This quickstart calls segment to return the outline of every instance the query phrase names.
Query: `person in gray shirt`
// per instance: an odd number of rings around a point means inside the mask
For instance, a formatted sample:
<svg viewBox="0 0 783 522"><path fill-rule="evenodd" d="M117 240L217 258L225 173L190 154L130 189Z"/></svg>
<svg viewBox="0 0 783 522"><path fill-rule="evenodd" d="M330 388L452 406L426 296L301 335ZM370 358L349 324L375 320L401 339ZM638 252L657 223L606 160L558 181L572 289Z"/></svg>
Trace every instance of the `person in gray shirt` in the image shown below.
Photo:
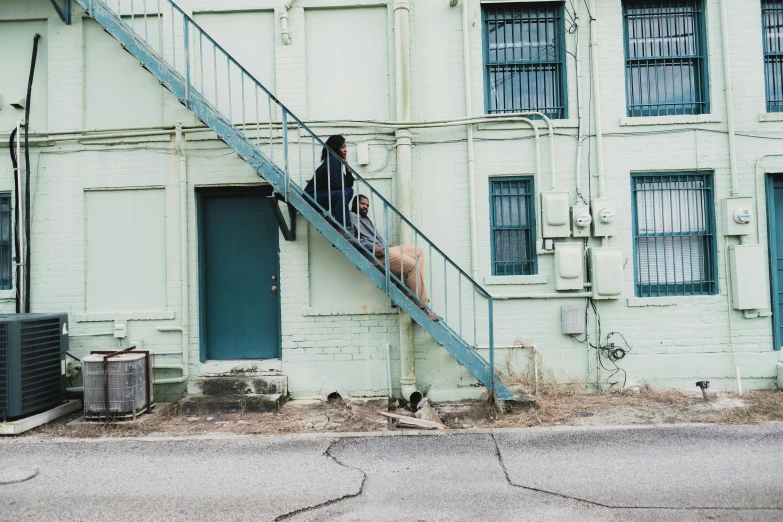
<svg viewBox="0 0 783 522"><path fill-rule="evenodd" d="M422 248L408 245L396 245L388 244L389 267L392 273L404 282L404 291L428 316L432 321L438 321L438 317L428 311L425 306L429 304L429 300L423 280L424 270L424 252ZM360 244L380 262L385 265L387 248L385 240L378 232L368 216L371 201L364 195L360 194L352 200L350 216L354 231L358 231L358 237Z"/></svg>

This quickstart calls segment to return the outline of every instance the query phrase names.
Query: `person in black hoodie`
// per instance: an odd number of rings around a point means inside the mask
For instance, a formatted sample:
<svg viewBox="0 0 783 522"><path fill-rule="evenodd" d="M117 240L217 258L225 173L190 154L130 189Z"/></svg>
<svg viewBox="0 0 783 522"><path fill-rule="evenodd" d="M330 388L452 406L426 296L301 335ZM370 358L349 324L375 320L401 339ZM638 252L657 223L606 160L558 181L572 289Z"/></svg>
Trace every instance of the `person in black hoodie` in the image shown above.
<svg viewBox="0 0 783 522"><path fill-rule="evenodd" d="M322 150L321 157L322 164L316 169L314 177L306 184L305 191L327 214L331 212L336 222L350 232L352 228L350 217L350 202L354 193L353 189L354 179L350 169L346 168L339 160L347 161L347 148L346 139L340 135L334 135L327 138L326 145Z"/></svg>

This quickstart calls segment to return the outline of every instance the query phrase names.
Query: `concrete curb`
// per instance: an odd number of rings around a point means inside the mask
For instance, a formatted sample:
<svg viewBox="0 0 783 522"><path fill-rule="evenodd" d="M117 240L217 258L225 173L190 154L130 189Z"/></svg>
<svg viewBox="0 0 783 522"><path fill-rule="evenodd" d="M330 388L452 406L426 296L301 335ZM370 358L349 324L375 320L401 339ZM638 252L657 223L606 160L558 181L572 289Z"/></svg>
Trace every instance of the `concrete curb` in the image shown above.
<svg viewBox="0 0 783 522"><path fill-rule="evenodd" d="M151 435L140 437L108 437L98 438L48 437L30 436L18 439L0 439L0 443L24 443L37 444L49 442L93 443L138 441L147 442L214 440L235 440L278 441L358 438L423 436L438 437L453 435L529 434L568 432L617 431L690 428L698 427L703 428L765 427L773 426L783 431L783 422L771 422L762 424L737 425L729 424L695 423L621 425L585 426L562 426L523 428L488 428L433 430L411 430L364 432L338 432L304 433L277 435L249 435L229 433L209 433L197 435L171 436L163 435L159 436Z"/></svg>

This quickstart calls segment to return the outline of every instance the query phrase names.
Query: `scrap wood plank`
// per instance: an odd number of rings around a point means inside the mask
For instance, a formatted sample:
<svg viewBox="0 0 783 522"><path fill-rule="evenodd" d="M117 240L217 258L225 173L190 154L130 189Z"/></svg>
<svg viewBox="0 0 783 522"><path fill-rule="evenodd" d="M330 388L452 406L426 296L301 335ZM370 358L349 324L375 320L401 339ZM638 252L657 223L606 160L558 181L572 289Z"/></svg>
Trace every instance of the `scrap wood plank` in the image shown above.
<svg viewBox="0 0 783 522"><path fill-rule="evenodd" d="M440 423L435 422L402 415L379 411L378 413L381 415L398 420L398 424L427 429L447 429L447 426Z"/></svg>

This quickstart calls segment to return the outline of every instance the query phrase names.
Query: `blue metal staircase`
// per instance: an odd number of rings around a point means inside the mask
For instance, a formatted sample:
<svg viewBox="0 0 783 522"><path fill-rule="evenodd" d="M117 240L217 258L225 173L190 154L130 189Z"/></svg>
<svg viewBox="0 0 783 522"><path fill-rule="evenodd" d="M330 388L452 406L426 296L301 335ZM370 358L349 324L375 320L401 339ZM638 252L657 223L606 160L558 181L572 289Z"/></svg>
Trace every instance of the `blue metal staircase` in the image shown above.
<svg viewBox="0 0 783 522"><path fill-rule="evenodd" d="M170 91L242 158L380 289L408 314L500 400L512 399L511 394L494 375L493 302L489 293L470 277L365 180L355 173L354 191L369 196L372 208L380 208L382 213L374 212L376 226L386 239L405 232L414 245L423 249L427 262L425 274L431 299L429 304L417 302L413 289L406 291L404 282L362 246L340 225L304 191L304 183L319 165L323 142L171 0L74 0ZM478 353L478 345L489 348L489 362ZM441 318L436 322L431 320L422 307ZM341 164L347 166L329 150Z"/></svg>

